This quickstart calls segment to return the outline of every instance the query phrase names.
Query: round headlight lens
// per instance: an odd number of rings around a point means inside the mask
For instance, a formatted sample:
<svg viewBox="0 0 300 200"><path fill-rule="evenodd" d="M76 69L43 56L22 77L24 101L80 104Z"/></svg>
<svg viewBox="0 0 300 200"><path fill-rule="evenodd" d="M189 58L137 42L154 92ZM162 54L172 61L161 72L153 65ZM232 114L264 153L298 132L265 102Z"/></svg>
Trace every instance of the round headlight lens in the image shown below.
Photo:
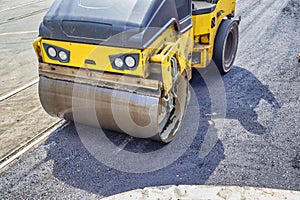
<svg viewBox="0 0 300 200"><path fill-rule="evenodd" d="M68 58L68 56L66 52L62 51L60 51L59 54L59 58L63 61L67 60Z"/></svg>
<svg viewBox="0 0 300 200"><path fill-rule="evenodd" d="M125 59L125 62L127 66L131 68L135 67L136 63L135 59L131 56L127 56Z"/></svg>
<svg viewBox="0 0 300 200"><path fill-rule="evenodd" d="M49 56L53 58L57 56L57 52L56 52L55 48L51 47L49 47L47 51L48 51Z"/></svg>
<svg viewBox="0 0 300 200"><path fill-rule="evenodd" d="M123 67L124 64L122 59L120 58L116 58L114 61L115 66L119 68Z"/></svg>

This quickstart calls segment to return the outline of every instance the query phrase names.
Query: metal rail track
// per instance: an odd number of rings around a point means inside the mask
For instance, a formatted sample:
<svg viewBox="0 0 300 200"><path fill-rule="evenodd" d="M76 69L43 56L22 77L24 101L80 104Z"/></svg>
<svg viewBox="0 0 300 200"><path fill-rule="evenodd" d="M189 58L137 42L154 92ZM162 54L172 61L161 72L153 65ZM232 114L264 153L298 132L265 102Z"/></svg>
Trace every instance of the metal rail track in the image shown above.
<svg viewBox="0 0 300 200"><path fill-rule="evenodd" d="M54 132L63 128L69 124L69 123L63 120L59 120L59 121L53 123L48 127L44 129L40 132L34 137L25 142L18 147L13 150L0 159L0 174L3 170L3 169L15 161L26 153L30 150L32 149L43 142L44 141Z"/></svg>
<svg viewBox="0 0 300 200"><path fill-rule="evenodd" d="M14 16L10 18L6 19L5 19L2 21L0 21L0 25L6 24L9 23L23 19L29 17L40 14L41 13L46 12L49 8L49 6L36 10L19 16ZM7 12L5 11L10 11L16 9L22 8L27 6L31 6L32 5L41 3L47 1L45 0L41 0L39 1L33 1L26 3L15 6L8 8L7 8L0 10L0 13Z"/></svg>
<svg viewBox="0 0 300 200"><path fill-rule="evenodd" d="M30 5L40 3L48 0L41 0L39 1L32 1L25 3L15 6L7 8L0 10L0 13L6 11L12 10L24 7Z"/></svg>
<svg viewBox="0 0 300 200"><path fill-rule="evenodd" d="M0 102L1 102L9 98L14 96L19 93L34 85L38 83L39 79L40 78L35 78L35 79L22 86L19 87L14 90L7 93L1 96L0 97Z"/></svg>
<svg viewBox="0 0 300 200"><path fill-rule="evenodd" d="M1 25L13 22L19 20L29 17L45 12L50 8L43 8L45 9L41 9L27 14L22 15L18 17L12 18L4 21L0 21L0 25Z"/></svg>
<svg viewBox="0 0 300 200"><path fill-rule="evenodd" d="M10 152L5 155L1 158L0 159L0 172L7 166L23 155L34 147L42 142L50 136L50 134L62 127L63 129L63 125L67 125L68 123L67 124L64 120L60 120L58 121L53 123L46 128L41 131L35 136L22 144ZM1 96L0 97L0 102L1 102L10 98L14 96L32 86L38 83L39 79L40 78L37 78L33 80L24 85L19 87L16 89Z"/></svg>

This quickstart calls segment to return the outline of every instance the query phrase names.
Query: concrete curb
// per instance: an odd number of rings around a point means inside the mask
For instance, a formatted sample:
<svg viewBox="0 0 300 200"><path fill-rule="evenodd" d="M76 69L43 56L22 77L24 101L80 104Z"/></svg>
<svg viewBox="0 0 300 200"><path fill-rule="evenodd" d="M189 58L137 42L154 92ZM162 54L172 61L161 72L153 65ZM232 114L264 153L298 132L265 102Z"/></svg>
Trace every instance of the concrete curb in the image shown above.
<svg viewBox="0 0 300 200"><path fill-rule="evenodd" d="M280 200L284 199L291 200L300 200L300 191L292 191L272 189L262 188L247 187L227 186L208 186L204 185L196 186L181 185L179 186L168 186L152 187L141 189L139 189L119 194L109 197L103 199L108 200L118 200L122 199L131 200L142 200L146 199L153 200L162 200L166 199L171 200L209 200L207 199L217 200Z"/></svg>

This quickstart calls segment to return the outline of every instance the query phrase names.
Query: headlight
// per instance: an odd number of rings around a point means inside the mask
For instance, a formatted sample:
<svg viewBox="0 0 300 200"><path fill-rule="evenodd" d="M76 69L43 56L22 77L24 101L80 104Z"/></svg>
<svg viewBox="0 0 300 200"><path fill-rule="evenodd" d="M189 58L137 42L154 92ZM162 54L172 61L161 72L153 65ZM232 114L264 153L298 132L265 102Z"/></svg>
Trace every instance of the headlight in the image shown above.
<svg viewBox="0 0 300 200"><path fill-rule="evenodd" d="M127 56L125 59L125 63L128 67L132 68L135 67L136 63L135 59L131 56Z"/></svg>
<svg viewBox="0 0 300 200"><path fill-rule="evenodd" d="M139 53L135 53L131 54L119 54L111 55L109 56L110 62L112 66L113 69L120 70L132 70L130 71L137 69L139 63L140 55Z"/></svg>
<svg viewBox="0 0 300 200"><path fill-rule="evenodd" d="M62 61L66 61L68 58L68 56L66 52L62 51L59 52L59 57Z"/></svg>
<svg viewBox="0 0 300 200"><path fill-rule="evenodd" d="M122 68L124 64L122 59L120 58L116 58L114 61L115 66L119 68Z"/></svg>
<svg viewBox="0 0 300 200"><path fill-rule="evenodd" d="M53 47L49 47L47 50L50 57L55 58L57 55L56 49Z"/></svg>
<svg viewBox="0 0 300 200"><path fill-rule="evenodd" d="M54 60L58 61L62 63L66 63L70 62L70 51L66 49L50 44L43 43L44 48L48 57L52 60Z"/></svg>

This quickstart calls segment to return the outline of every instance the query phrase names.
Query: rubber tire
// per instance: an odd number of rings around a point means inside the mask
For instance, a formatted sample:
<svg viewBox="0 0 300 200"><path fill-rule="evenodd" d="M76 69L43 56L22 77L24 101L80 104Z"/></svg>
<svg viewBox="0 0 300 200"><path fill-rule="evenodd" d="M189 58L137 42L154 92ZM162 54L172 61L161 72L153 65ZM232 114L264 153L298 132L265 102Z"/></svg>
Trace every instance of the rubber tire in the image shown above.
<svg viewBox="0 0 300 200"><path fill-rule="evenodd" d="M235 59L238 46L239 31L238 30L238 22L235 20L223 20L217 32L217 34L215 40L214 47L213 60L217 66L219 71L221 74L225 74L231 70L229 69L231 69Z"/></svg>

